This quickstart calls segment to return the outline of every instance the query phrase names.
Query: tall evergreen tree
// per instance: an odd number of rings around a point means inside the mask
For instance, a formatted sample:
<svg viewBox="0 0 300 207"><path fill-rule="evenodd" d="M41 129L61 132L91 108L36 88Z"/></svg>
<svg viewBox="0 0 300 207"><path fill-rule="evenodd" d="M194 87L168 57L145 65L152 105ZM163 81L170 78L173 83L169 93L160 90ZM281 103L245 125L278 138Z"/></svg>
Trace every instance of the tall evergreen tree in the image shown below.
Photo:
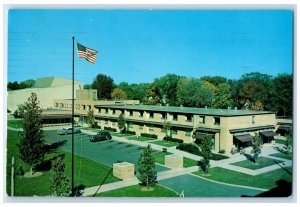
<svg viewBox="0 0 300 207"><path fill-rule="evenodd" d="M23 130L21 133L21 138L19 146L18 144L21 159L26 163L30 164L30 173L32 176L32 171L34 166L42 161L43 161L45 153L46 153L45 148L45 143L44 136L42 128L42 123L40 118L41 110L39 105L39 101L37 100L37 96L35 93L31 93L31 95L25 103L24 117L23 126Z"/></svg>
<svg viewBox="0 0 300 207"><path fill-rule="evenodd" d="M51 183L50 188L51 195L56 196L68 196L70 192L71 188L70 187L69 180L66 176L65 174L65 170L64 155L59 155L52 163L50 174Z"/></svg>
<svg viewBox="0 0 300 207"><path fill-rule="evenodd" d="M107 76L103 74L98 74L91 85L93 89L97 89L97 94L98 98L102 98L109 99L111 98L111 93L114 87L114 83L113 79L109 76Z"/></svg>
<svg viewBox="0 0 300 207"><path fill-rule="evenodd" d="M210 160L212 156L211 147L212 149L212 141L211 136L207 135L206 135L202 137L200 145L201 153L201 155L203 158L202 162L203 170L206 173L204 174L208 173L208 171L210 164Z"/></svg>
<svg viewBox="0 0 300 207"><path fill-rule="evenodd" d="M148 145L148 146L144 148L144 152L141 155L138 161L138 169L139 173L138 178L142 185L147 186L147 187L155 185L157 181L157 173L155 167L155 159L152 154L152 152L151 145Z"/></svg>
<svg viewBox="0 0 300 207"><path fill-rule="evenodd" d="M262 144L263 142L261 136L258 134L257 134L253 137L252 144L252 148L251 152L253 153L253 162L256 163L258 157L261 152Z"/></svg>
<svg viewBox="0 0 300 207"><path fill-rule="evenodd" d="M118 128L119 128L121 133L125 131L126 131L126 127L125 126L126 122L123 114L120 114L117 120L118 122Z"/></svg>
<svg viewBox="0 0 300 207"><path fill-rule="evenodd" d="M90 127L93 127L95 124L95 120L94 111L93 110L89 110L87 113L87 122Z"/></svg>

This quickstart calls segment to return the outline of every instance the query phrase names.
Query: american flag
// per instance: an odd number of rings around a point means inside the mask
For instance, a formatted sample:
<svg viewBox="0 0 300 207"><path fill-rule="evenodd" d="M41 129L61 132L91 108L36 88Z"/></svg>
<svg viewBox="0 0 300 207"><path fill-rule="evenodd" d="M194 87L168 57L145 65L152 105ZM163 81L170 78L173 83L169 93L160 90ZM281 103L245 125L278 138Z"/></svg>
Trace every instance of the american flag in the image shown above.
<svg viewBox="0 0 300 207"><path fill-rule="evenodd" d="M78 56L80 58L84 58L88 61L94 64L96 63L97 55L98 55L98 51L91 49L82 45L78 43L77 42Z"/></svg>

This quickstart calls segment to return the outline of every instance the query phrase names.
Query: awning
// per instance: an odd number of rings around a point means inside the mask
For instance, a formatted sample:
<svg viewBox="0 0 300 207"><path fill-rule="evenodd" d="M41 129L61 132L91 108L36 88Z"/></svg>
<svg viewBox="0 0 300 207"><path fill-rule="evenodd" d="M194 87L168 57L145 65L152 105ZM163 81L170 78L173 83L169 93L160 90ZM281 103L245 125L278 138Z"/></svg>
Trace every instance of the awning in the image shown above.
<svg viewBox="0 0 300 207"><path fill-rule="evenodd" d="M202 139L202 137L207 135L213 137L213 136L214 135L205 133L197 132L196 131L195 138L198 139Z"/></svg>
<svg viewBox="0 0 300 207"><path fill-rule="evenodd" d="M266 137L270 137L277 136L277 134L275 132L271 131L263 131L265 132L261 132L259 133Z"/></svg>
<svg viewBox="0 0 300 207"><path fill-rule="evenodd" d="M195 130L198 131L200 131L214 133L219 133L220 131L220 129L211 128L199 127Z"/></svg>
<svg viewBox="0 0 300 207"><path fill-rule="evenodd" d="M292 129L292 125L280 125L278 129L281 129L288 130Z"/></svg>
<svg viewBox="0 0 300 207"><path fill-rule="evenodd" d="M252 140L252 136L249 134L245 134L241 135L234 135L235 138L242 142L248 142Z"/></svg>

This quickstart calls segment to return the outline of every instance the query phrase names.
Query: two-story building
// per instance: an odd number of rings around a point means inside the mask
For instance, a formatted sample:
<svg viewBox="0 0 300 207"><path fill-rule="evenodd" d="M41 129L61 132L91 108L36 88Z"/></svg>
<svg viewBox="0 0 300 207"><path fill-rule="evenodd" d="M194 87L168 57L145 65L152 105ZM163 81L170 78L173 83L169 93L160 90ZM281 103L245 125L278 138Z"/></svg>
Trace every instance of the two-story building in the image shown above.
<svg viewBox="0 0 300 207"><path fill-rule="evenodd" d="M75 104L75 120L83 125L86 121L86 117L89 110L93 110L97 124L102 128L109 127L119 130L117 122L119 116L123 113L127 126L127 130L135 131L138 136L142 133L154 134L158 136L158 139L162 139L167 135L163 127L166 122L170 122L172 138L182 139L186 143L197 142L201 141L202 135L210 135L214 144L212 148L216 151L224 150L228 153L235 144L238 147L243 147L249 145L253 136L258 132L262 136L265 143L270 142L273 138L276 121L274 112L266 111L257 111L230 109L220 109L200 108L151 105L141 105L138 100L98 100L96 90L77 90ZM54 102L54 107L56 111L57 117L61 117L63 113L69 116L72 108L72 103L70 99L56 99ZM53 112L45 111L42 116L53 116Z"/></svg>

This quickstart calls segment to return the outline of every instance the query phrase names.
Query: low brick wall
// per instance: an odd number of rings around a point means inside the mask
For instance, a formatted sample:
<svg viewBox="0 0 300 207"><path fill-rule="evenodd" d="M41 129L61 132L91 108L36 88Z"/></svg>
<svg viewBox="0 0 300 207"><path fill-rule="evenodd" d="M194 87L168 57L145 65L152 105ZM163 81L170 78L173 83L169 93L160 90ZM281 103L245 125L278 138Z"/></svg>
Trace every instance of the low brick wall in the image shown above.
<svg viewBox="0 0 300 207"><path fill-rule="evenodd" d="M113 166L113 175L118 178L124 180L126 180L134 178L134 164L126 162L121 162L123 163L114 163Z"/></svg>
<svg viewBox="0 0 300 207"><path fill-rule="evenodd" d="M165 158L165 163L166 167L168 167L174 169L182 168L183 166L183 156L177 155L166 155Z"/></svg>

